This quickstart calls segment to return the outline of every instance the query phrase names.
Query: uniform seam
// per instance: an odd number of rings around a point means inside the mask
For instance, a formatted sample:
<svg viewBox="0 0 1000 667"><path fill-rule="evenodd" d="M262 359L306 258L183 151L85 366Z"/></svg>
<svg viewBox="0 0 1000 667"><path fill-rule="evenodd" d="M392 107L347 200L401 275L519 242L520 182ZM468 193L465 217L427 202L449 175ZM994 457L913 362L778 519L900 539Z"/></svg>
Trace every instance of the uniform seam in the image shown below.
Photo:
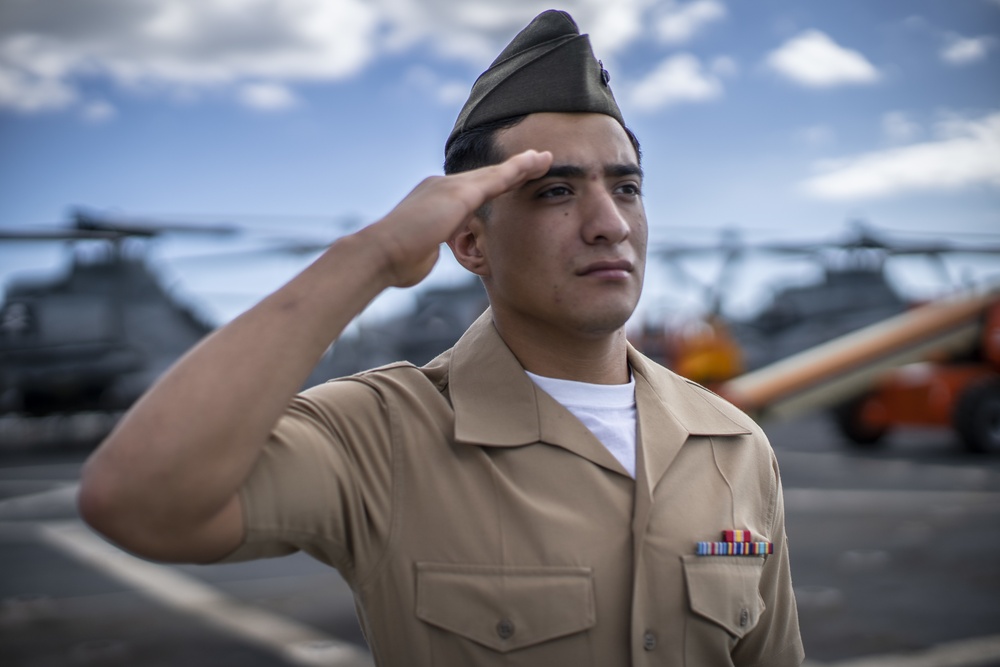
<svg viewBox="0 0 1000 667"><path fill-rule="evenodd" d="M721 466L717 455L715 437L708 436L713 459L714 465L726 484L730 495L730 504L731 524L735 530L737 526L736 517L736 506L735 493L732 484L725 473Z"/></svg>
<svg viewBox="0 0 1000 667"><path fill-rule="evenodd" d="M390 523L386 542L384 547L369 570L362 575L358 573L358 588L364 588L379 574L386 568L398 540L399 526L399 496L402 492L400 488L402 484L399 468L401 457L397 435L399 430L396 421L397 417L394 412L387 396L369 381L361 376L354 376L350 379L361 382L366 385L379 396L385 410L390 432L390 440L389 447L391 460L390 465ZM400 366L389 366L394 369ZM355 558L355 568L358 560Z"/></svg>
<svg viewBox="0 0 1000 667"><path fill-rule="evenodd" d="M507 555L502 512L500 499L499 484L497 477L496 465L489 453L480 448L481 455L485 457L489 463L491 484L493 490L495 513L500 553L500 562L502 570L506 570L507 562ZM500 600L506 600L506 587L507 579L505 573L500 573Z"/></svg>
<svg viewBox="0 0 1000 667"><path fill-rule="evenodd" d="M771 458L770 493L768 509L769 514L768 519L769 528L771 532L772 540L775 539L774 533L775 527L774 523L777 516L777 504L779 495L780 483L780 474L777 465L777 461L772 452Z"/></svg>
<svg viewBox="0 0 1000 667"><path fill-rule="evenodd" d="M507 566L507 555L501 506L496 467L495 463L490 455L481 449L482 455L488 457L490 468L490 477L494 500L495 513L501 558L501 566Z"/></svg>

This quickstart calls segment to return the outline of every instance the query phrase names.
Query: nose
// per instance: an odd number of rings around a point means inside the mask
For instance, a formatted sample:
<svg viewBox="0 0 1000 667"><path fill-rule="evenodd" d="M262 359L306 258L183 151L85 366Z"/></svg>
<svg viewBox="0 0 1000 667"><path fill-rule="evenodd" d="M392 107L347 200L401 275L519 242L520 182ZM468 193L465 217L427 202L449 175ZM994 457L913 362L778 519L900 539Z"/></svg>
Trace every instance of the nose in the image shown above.
<svg viewBox="0 0 1000 667"><path fill-rule="evenodd" d="M629 223L611 192L601 189L588 199L581 232L586 242L593 245L616 245L627 239L631 231Z"/></svg>

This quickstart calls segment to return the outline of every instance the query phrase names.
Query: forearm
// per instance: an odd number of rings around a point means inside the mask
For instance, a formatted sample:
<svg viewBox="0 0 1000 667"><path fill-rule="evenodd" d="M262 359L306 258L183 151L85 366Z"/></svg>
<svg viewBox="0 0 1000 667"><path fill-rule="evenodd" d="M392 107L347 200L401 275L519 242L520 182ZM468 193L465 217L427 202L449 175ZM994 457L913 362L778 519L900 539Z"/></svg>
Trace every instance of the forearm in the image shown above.
<svg viewBox="0 0 1000 667"><path fill-rule="evenodd" d="M356 236L342 239L295 279L223 328L213 333L181 359L133 408L91 458L84 471L80 502L86 517L112 539L142 539L142 530L165 535L207 522L230 501L250 471L270 431L327 346L360 311L389 283L378 249L368 238Z"/></svg>

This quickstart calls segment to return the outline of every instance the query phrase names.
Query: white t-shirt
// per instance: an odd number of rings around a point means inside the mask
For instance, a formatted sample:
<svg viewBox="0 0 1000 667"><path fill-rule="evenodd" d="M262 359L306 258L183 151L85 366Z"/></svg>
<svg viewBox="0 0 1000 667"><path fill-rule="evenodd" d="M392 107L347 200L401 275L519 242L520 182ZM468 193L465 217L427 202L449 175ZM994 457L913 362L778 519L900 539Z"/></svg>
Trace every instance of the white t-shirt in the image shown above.
<svg viewBox="0 0 1000 667"><path fill-rule="evenodd" d="M526 371L529 377L542 389L571 412L596 436L624 467L633 478L635 477L636 411L634 378L630 377L629 384L615 385L594 384L544 377Z"/></svg>

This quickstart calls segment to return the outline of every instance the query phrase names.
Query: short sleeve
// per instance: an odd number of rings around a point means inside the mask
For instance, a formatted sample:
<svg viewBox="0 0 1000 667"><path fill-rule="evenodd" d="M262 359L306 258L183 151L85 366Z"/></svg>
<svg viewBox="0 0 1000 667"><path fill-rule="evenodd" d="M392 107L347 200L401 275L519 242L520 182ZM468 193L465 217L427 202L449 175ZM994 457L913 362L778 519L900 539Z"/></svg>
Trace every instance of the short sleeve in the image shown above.
<svg viewBox="0 0 1000 667"><path fill-rule="evenodd" d="M391 524L392 488L392 437L386 403L376 389L361 380L343 379L317 386L297 396L282 416L239 494L244 514L245 534L243 544L223 560L234 561L280 556L302 550L337 568L349 583L363 574L366 564L375 562L386 546Z"/></svg>

